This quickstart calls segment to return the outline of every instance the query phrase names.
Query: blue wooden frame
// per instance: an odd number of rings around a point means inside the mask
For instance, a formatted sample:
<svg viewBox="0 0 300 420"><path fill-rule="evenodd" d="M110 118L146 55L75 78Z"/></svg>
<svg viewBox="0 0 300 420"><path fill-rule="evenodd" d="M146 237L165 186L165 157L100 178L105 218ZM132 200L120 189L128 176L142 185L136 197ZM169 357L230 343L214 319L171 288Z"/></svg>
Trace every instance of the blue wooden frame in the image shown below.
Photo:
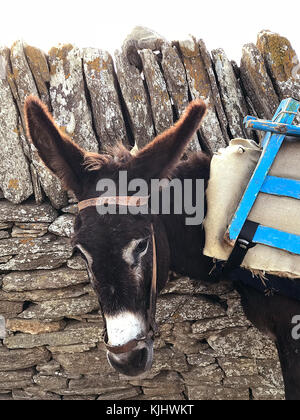
<svg viewBox="0 0 300 420"><path fill-rule="evenodd" d="M291 124L298 113L300 107L300 103L291 97L282 101L273 118L272 121L260 120L254 117L246 117L244 121L246 127L257 130L265 131L266 134L262 142L262 154L237 210L225 235L225 240L233 246L236 242L255 202L260 192L273 195L290 197L296 199L300 199L300 181L269 176L268 174L284 140L287 135L297 136L300 137L300 127ZM253 240L253 242L267 245L282 249L296 254L300 254L300 236L291 234L264 226L259 226Z"/></svg>
<svg viewBox="0 0 300 420"><path fill-rule="evenodd" d="M290 179L286 179L272 176L267 176L260 190L260 192L279 196L283 196L298 199L300 199L300 181Z"/></svg>

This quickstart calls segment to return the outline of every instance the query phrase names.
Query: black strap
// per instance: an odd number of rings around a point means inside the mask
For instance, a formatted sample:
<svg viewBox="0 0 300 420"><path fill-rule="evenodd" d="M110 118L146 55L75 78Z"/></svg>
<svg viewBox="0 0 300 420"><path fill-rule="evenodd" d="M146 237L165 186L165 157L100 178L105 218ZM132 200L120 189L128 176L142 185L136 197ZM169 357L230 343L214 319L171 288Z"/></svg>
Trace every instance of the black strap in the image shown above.
<svg viewBox="0 0 300 420"><path fill-rule="evenodd" d="M253 239L259 226L258 223L247 220L244 225L234 247L232 252L225 265L222 271L222 275L227 275L233 270L240 267L249 249L253 248L256 244L252 242Z"/></svg>
<svg viewBox="0 0 300 420"><path fill-rule="evenodd" d="M238 268L230 272L229 277L236 285L237 289L240 283L246 286L251 287L262 293L266 296L280 295L300 302L300 283L299 279L295 279L283 277L274 276L269 274L266 274L263 279L252 275L250 271L242 268Z"/></svg>
<svg viewBox="0 0 300 420"><path fill-rule="evenodd" d="M295 300L300 301L300 292L299 281L293 279L280 277L268 274L265 275L263 279L252 275L251 271L240 267L249 249L255 246L256 244L252 242L259 225L259 224L247 220L229 258L225 264L217 263L216 268L211 274L213 281L220 281L222 275L228 276L235 284L243 283L246 286L252 287L266 296L281 295Z"/></svg>

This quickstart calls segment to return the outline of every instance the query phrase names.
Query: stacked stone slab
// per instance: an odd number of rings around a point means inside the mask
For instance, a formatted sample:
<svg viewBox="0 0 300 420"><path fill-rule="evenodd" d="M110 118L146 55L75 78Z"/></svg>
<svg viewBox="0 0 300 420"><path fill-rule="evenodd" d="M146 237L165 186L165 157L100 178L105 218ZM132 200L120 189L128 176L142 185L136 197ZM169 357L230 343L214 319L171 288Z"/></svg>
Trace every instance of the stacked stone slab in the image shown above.
<svg viewBox="0 0 300 420"><path fill-rule="evenodd" d="M237 136L250 137L241 124L246 113L270 119L281 99L287 96L299 96L299 64L289 40L265 30L259 34L257 44L244 45L240 67L230 62L222 48L209 54L202 40L169 41L149 29L139 27L133 31L113 58L101 49L80 49L70 44L51 49L48 55L36 48L18 41L10 48L1 48L0 56L0 324L5 322L6 336L0 327L0 399L99 400L147 399L283 399L283 386L279 363L274 345L249 324L242 312L239 296L228 283L211 286L173 275L158 301L157 316L159 330L155 343L154 366L145 379L131 379L120 376L108 366L102 340L103 322L97 298L90 285L84 262L79 255L74 254L70 241L77 212L76 198L63 190L61 184L45 166L27 137L24 124L23 105L29 93L38 96L47 104L59 126L77 143L91 151L108 149L120 141L128 148L141 148L178 119L191 99L201 97L209 105L206 120L189 146L189 152L202 149L211 152L227 145L230 139Z"/></svg>

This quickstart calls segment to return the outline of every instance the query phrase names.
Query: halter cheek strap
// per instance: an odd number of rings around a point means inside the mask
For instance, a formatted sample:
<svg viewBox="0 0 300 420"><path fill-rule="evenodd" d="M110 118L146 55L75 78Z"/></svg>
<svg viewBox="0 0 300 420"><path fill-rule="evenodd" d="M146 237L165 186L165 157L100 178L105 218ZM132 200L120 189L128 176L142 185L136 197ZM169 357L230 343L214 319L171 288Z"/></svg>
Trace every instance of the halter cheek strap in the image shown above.
<svg viewBox="0 0 300 420"><path fill-rule="evenodd" d="M157 255L155 235L153 224L151 222L152 251L153 255L152 260L152 276L150 296L147 312L147 329L148 331L146 336L139 339L132 340L121 346L109 346L108 339L106 330L105 328L104 341L105 345L108 351L114 354L124 354L137 349L140 343L144 343L148 340L152 338L156 329L154 315L154 311L156 302L157 288ZM109 205L107 204L132 206L139 207L148 203L149 197L135 197L117 196L115 197L104 197L94 198L80 202L78 205L79 211L81 211L89 207L94 207L100 205ZM105 321L104 314L103 317Z"/></svg>
<svg viewBox="0 0 300 420"><path fill-rule="evenodd" d="M154 332L156 329L154 317L154 310L156 301L157 273L156 243L154 231L153 224L151 224L152 238L153 261L152 268L152 277L150 297L149 302L149 306L147 312L147 325L148 332L146 336L139 339L135 339L121 346L110 346L108 343L108 338L106 332L104 339L105 344L108 351L114 354L124 354L137 349L140 343L147 342L147 340L152 339L154 335Z"/></svg>

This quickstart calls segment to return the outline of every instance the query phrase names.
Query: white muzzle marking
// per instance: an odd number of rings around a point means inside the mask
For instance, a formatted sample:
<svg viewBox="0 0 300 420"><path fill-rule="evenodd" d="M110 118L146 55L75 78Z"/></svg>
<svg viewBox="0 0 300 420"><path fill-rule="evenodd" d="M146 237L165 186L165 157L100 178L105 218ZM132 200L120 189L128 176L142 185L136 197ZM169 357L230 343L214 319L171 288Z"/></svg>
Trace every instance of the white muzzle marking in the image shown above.
<svg viewBox="0 0 300 420"><path fill-rule="evenodd" d="M105 316L106 322L107 333L109 345L114 346L121 346L135 339L140 338L144 335L146 327L144 322L142 318L138 315L131 312L123 312L119 314L114 316Z"/></svg>

